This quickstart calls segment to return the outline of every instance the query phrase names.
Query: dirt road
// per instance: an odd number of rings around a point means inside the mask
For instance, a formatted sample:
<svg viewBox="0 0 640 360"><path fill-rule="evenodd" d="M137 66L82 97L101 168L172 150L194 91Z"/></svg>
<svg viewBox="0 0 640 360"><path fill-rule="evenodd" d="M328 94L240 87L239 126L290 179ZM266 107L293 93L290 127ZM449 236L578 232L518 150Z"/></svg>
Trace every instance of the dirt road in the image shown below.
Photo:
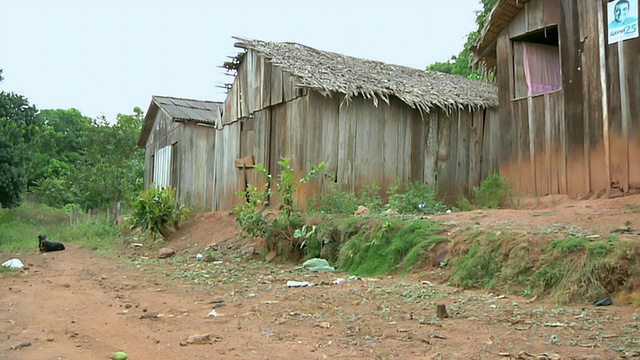
<svg viewBox="0 0 640 360"><path fill-rule="evenodd" d="M496 358L543 359L613 359L640 354L640 309L621 306L598 307L586 305L557 307L547 302L489 293L462 291L436 283L439 276L437 269L405 277L387 277L379 279L349 279L347 274L307 274L291 266L266 264L245 257L241 244L233 244L234 224L225 214L201 215L184 229L184 236L171 243L178 251L178 257L166 260L130 261L136 257L109 258L69 244L66 251L51 253L0 254L0 260L17 256L30 267L19 276L0 279L0 360L107 359L113 351L125 351L131 360L164 359L449 359L492 359ZM211 263L198 262L194 257L197 250L216 242L220 248L218 257ZM487 212L466 217L470 221L506 221L504 216ZM636 219L638 215L629 211L622 202L615 217ZM285 285L288 280L309 281L314 287L290 288ZM437 304L446 304L450 317L442 319L436 317ZM465 220L459 215L452 214L459 223ZM346 280L338 285L332 283L339 278ZM213 309L218 316L207 316ZM203 337L188 339L194 335L208 335Z"/></svg>

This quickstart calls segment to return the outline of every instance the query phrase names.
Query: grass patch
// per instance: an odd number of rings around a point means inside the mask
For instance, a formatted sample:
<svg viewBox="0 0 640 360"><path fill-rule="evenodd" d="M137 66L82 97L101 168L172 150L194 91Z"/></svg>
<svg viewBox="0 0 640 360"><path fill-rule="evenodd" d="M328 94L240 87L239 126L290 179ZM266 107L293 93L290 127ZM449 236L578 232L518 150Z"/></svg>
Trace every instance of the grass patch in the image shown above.
<svg viewBox="0 0 640 360"><path fill-rule="evenodd" d="M59 241L73 243L79 246L88 248L95 251L99 251L107 254L113 250L113 244L119 236L120 230L116 227L106 224L102 219L90 219L83 222L59 229L56 235L55 241Z"/></svg>
<svg viewBox="0 0 640 360"><path fill-rule="evenodd" d="M62 210L49 207L45 205L37 205L26 203L19 207L10 209L0 209L0 249L13 253L23 251L26 249L37 249L38 243L37 236L40 234L51 234L63 227L68 225L68 219L66 213Z"/></svg>
<svg viewBox="0 0 640 360"><path fill-rule="evenodd" d="M376 276L393 273L399 270L407 272L416 267L421 266L427 253L440 243L449 240L439 235L442 229L439 224L424 220L415 221L411 223L405 221L393 219L384 220L378 219L369 219L354 236L341 247L338 257L337 269L359 276Z"/></svg>
<svg viewBox="0 0 640 360"><path fill-rule="evenodd" d="M15 277L20 275L20 269L16 269L3 266L0 266L0 279Z"/></svg>
<svg viewBox="0 0 640 360"><path fill-rule="evenodd" d="M640 245L619 240L614 237L596 241L585 237L573 236L554 240L543 245L536 245L527 237L504 237L498 238L491 234L483 234L474 238L471 236L464 241L468 245L458 254L453 254L451 284L463 288L489 289L509 293L545 296L560 304L580 302L589 302L624 291L631 291L634 287L633 280L640 271L640 264L636 255L640 249Z"/></svg>
<svg viewBox="0 0 640 360"><path fill-rule="evenodd" d="M45 234L53 241L59 241L67 243L72 243L95 250L99 250L103 252L110 252L113 241L119 238L120 229L107 223L106 218L100 215L92 215L82 216L80 220L71 225L67 213L62 209L57 209L42 205L26 203L19 207L10 209L0 209L0 250L15 253L30 250L37 251L38 241L36 237L40 234Z"/></svg>

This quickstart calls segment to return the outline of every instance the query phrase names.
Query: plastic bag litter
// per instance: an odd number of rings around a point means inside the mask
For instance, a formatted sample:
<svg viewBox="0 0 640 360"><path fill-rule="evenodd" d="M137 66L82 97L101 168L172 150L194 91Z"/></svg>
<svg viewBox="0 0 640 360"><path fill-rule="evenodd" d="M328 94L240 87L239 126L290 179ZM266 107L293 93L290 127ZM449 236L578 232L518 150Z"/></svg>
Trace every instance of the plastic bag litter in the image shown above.
<svg viewBox="0 0 640 360"><path fill-rule="evenodd" d="M308 287L312 286L309 282L303 281L305 282L299 281L287 281L287 287Z"/></svg>
<svg viewBox="0 0 640 360"><path fill-rule="evenodd" d="M315 258L307 260L303 263L302 268L311 272L331 272L335 271L335 268L330 266L327 260L319 258Z"/></svg>
<svg viewBox="0 0 640 360"><path fill-rule="evenodd" d="M19 259L15 258L13 259L11 259L1 264L1 266L6 267L12 268L19 269L24 267L24 264Z"/></svg>

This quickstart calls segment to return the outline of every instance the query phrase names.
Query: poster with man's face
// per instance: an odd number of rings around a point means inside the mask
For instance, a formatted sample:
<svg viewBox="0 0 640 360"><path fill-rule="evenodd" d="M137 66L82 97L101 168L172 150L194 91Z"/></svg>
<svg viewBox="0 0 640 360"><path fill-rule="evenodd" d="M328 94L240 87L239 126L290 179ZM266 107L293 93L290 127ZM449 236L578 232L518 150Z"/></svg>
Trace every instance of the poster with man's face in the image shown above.
<svg viewBox="0 0 640 360"><path fill-rule="evenodd" d="M609 23L607 28L608 32L608 43L611 44L625 40L639 37L638 24L638 0L615 0L608 3L608 15Z"/></svg>

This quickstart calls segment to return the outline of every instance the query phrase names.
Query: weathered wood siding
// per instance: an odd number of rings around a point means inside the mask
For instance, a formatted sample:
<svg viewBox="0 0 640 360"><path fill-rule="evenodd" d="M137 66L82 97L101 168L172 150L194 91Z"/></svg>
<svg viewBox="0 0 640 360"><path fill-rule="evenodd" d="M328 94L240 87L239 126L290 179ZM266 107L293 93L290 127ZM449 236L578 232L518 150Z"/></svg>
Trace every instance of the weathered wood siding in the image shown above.
<svg viewBox="0 0 640 360"><path fill-rule="evenodd" d="M329 175L301 186L299 204L305 205L307 197L323 191L328 182L335 182L345 190L357 190L364 186L375 184L384 192L396 181L424 181L438 185L439 192L449 200L455 201L459 194L466 194L491 172L497 171L497 147L489 143L495 133L485 132L489 119L496 111L456 112L449 113L436 109L430 114L421 114L393 96L389 105L384 103L374 106L371 100L356 98L347 103L339 93L327 98L314 91L295 89L293 78L274 67L261 56L249 50L237 74L226 102L225 124L216 141L216 152L219 165L216 178L216 206L220 209L228 209L242 200L236 194L248 184L262 186L265 180L251 169L238 169L233 166L234 159L252 156L256 165L262 163L274 177L281 169L277 162L288 156L298 179L310 170L312 166L324 161L328 164Z"/></svg>
<svg viewBox="0 0 640 360"><path fill-rule="evenodd" d="M289 157L297 179L310 171L312 166L324 161L328 166L328 175L301 186L298 201L303 207L308 197L322 192L331 181L346 190L357 190L364 186L375 184L384 192L396 181L423 181L438 185L439 193L454 202L460 194L466 194L491 172L497 171L499 146L492 143L498 136L489 124L497 115L496 110L470 112L466 110L448 113L435 108L430 114L421 114L393 96L388 104L382 102L376 107L370 99L355 98L346 103L342 95L324 96L314 91L297 89L293 78L272 65L253 51L248 51L238 72L225 103L225 126L216 133L216 181L214 209L230 209L241 201L237 194L248 184L262 186L265 180L251 169L239 169L234 166L234 160L251 156L255 164L261 163L276 177L281 168L277 163L283 158Z"/></svg>
<svg viewBox="0 0 640 360"><path fill-rule="evenodd" d="M517 194L566 194L583 197L595 195L600 197L609 187L618 188L623 192L640 190L640 166L629 159L640 153L640 119L633 114L639 114L640 77L633 75L640 71L640 41L636 39L613 45L606 45L606 0L531 0L501 33L497 41L497 77L499 88L499 121L491 124L491 136L501 148L497 159L501 174L510 177ZM558 28L563 90L533 97L516 98L514 65L519 61L514 58L512 39L551 26Z"/></svg>
<svg viewBox="0 0 640 360"><path fill-rule="evenodd" d="M215 184L213 173L213 155L215 135L215 130L212 126L200 125L194 122L175 122L163 111L159 109L156 114L153 128L146 143L145 164L153 164L152 157L159 150L165 147L171 147L171 173L170 185L176 188L176 194L179 199L195 210L211 210L213 201ZM153 165L145 166L145 190L153 185Z"/></svg>

